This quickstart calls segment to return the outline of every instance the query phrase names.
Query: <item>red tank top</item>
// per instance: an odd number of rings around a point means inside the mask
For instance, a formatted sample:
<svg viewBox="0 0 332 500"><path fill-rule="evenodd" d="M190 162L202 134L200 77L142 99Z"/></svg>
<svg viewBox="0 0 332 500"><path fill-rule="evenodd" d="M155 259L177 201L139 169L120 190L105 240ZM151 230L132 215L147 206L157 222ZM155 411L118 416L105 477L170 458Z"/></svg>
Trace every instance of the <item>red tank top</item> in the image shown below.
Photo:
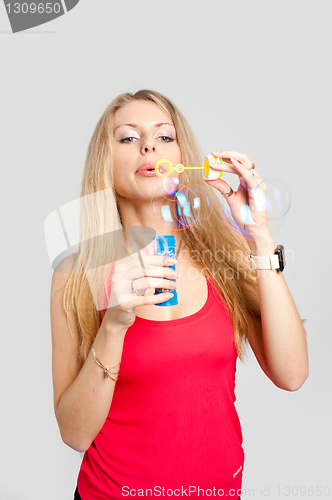
<svg viewBox="0 0 332 500"><path fill-rule="evenodd" d="M127 330L124 342L120 370L108 416L102 428L84 455L78 477L78 491L83 500L102 500L167 496L189 497L193 499L215 496L236 498L240 496L244 458L241 427L235 406L235 378L237 354L234 345L232 324L228 313L212 281L207 277L208 297L204 306L196 313L186 317L169 321L155 321L136 317L134 324Z"/></svg>

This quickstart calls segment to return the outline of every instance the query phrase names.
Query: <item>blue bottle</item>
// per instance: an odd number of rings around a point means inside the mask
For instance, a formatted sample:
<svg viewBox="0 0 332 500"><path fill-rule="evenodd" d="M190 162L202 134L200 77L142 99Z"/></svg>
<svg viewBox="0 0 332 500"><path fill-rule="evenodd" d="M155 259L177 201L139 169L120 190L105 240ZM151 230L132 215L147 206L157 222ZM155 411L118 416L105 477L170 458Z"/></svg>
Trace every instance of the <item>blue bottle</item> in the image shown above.
<svg viewBox="0 0 332 500"><path fill-rule="evenodd" d="M154 237L155 245L155 255L167 255L168 257L175 258L175 249L176 245L174 236L166 235L158 236ZM177 292L176 289L172 289L156 288L155 295L158 294L171 291L174 294L172 298L161 303L156 304L154 305L161 306L173 306L178 304ZM166 266L175 270L175 264L172 266ZM176 281L175 279L170 281Z"/></svg>

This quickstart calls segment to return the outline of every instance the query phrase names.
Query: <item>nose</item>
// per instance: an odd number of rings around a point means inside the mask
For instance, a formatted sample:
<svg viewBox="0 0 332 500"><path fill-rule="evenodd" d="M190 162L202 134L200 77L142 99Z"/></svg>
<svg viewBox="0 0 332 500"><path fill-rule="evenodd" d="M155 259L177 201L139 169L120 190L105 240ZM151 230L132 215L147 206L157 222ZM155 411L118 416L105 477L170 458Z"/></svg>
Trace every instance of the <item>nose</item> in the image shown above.
<svg viewBox="0 0 332 500"><path fill-rule="evenodd" d="M151 141L146 140L142 146L142 153L146 154L147 153L151 152L155 152L155 147L153 142Z"/></svg>

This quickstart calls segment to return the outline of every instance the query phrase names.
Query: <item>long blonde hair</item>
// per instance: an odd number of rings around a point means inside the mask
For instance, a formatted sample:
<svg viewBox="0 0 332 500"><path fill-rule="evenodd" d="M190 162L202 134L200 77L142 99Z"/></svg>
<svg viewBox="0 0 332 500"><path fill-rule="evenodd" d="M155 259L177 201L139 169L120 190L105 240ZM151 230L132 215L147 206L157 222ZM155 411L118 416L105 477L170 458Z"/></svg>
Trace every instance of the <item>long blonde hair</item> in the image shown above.
<svg viewBox="0 0 332 500"><path fill-rule="evenodd" d="M172 121L175 127L183 165L201 166L203 157L192 131L183 115L172 102L160 93L149 90L140 90L134 94L126 93L120 95L112 101L99 120L89 143L81 187L81 199L86 201L83 212L84 223L81 227L81 233L79 252L75 256L73 269L65 286L63 305L69 320L68 312L74 313L79 336L80 349L79 356L82 363L86 360L106 310L96 307L97 300L94 290L100 289L100 283L106 283L110 275L110 265L101 266L100 262L114 262L120 255L125 243L113 181L113 127L114 115L119 109L135 100L144 100L156 103ZM197 265L214 283L228 310L233 326L235 347L239 358L243 361L244 347L248 340L249 315L260 317L260 312L256 280L250 269L248 258L249 248L244 237L228 227L222 214L222 204L214 188L205 183L200 170L187 170L180 174L179 180L190 207L190 213L195 214L194 203L198 191L207 193L207 197L201 196L200 215L195 223L184 215L183 244L195 259ZM99 235L106 235L117 230L117 238L103 238ZM106 260L111 255L114 260ZM96 274L96 262L99 267ZM83 245L86 240L89 244Z"/></svg>

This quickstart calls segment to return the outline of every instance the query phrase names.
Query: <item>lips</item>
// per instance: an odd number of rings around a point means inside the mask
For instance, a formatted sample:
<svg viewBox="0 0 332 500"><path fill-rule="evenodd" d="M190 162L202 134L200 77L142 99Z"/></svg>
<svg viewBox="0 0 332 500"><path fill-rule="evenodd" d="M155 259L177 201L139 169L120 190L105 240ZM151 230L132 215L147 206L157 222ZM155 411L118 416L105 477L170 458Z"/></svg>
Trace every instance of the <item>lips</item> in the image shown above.
<svg viewBox="0 0 332 500"><path fill-rule="evenodd" d="M157 175L155 171L155 163L148 162L141 165L136 172L137 174L149 177L153 177Z"/></svg>
<svg viewBox="0 0 332 500"><path fill-rule="evenodd" d="M143 164L138 168L137 172L139 172L143 170L154 170L155 168L155 163L147 162Z"/></svg>

